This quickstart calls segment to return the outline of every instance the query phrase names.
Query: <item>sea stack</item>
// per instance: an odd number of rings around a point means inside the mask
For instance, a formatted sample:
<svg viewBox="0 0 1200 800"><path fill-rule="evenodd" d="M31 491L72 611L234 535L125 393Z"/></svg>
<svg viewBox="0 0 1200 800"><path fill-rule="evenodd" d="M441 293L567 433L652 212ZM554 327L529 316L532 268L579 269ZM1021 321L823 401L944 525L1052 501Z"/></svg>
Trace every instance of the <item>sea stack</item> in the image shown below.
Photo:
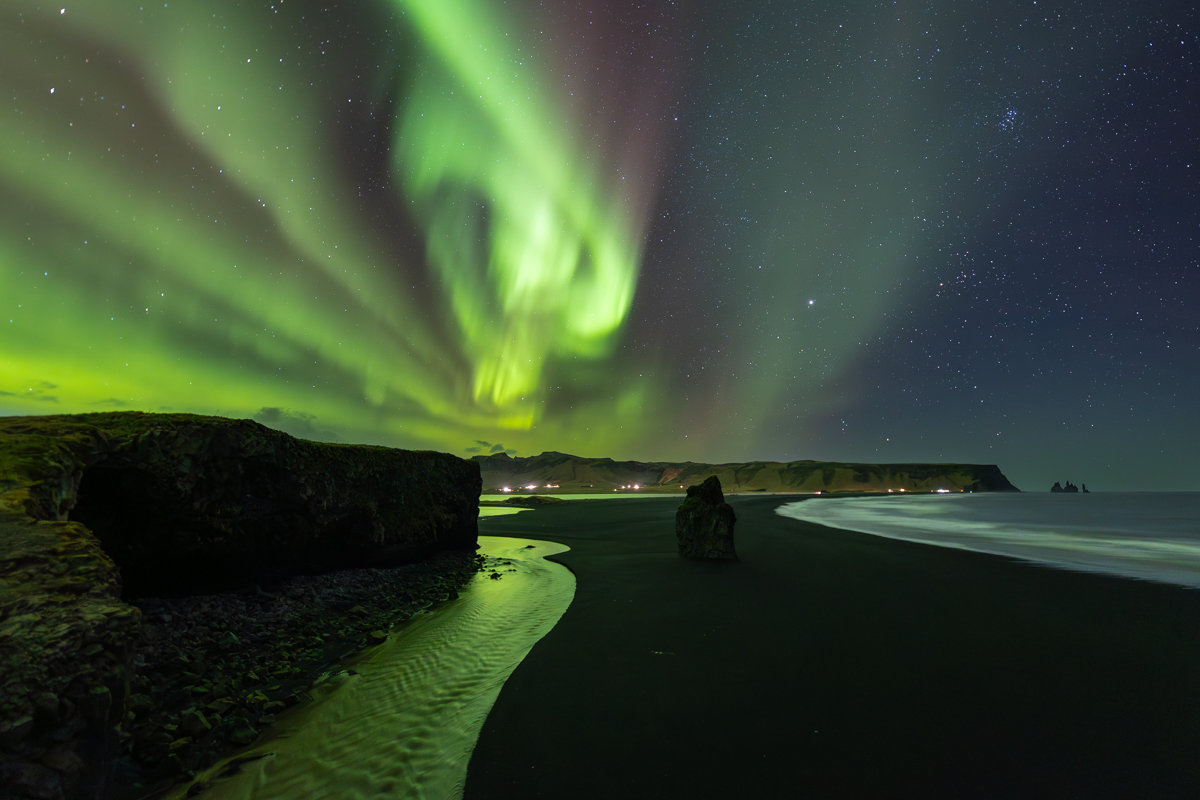
<svg viewBox="0 0 1200 800"><path fill-rule="evenodd" d="M714 474L700 484L688 487L686 499L676 512L676 531L680 555L688 557L737 560L734 545L734 529L736 517L732 508L724 499L719 479Z"/></svg>

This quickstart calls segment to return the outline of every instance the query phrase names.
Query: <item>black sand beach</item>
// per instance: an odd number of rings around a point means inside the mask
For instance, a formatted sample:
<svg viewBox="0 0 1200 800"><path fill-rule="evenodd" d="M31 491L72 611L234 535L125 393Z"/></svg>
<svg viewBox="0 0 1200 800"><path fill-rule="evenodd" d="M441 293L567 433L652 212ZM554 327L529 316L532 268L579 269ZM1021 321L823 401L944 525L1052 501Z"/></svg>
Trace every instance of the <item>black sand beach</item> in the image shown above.
<svg viewBox="0 0 1200 800"><path fill-rule="evenodd" d="M997 557L854 534L777 516L778 497L733 497L740 563L698 563L677 557L672 522L679 499L579 501L484 521L480 533L552 539L573 549L555 558L576 572L577 596L561 620L512 673L488 719L469 767L465 798L952 797L1197 797L1200 788L1200 593L1172 586L1061 571Z"/></svg>

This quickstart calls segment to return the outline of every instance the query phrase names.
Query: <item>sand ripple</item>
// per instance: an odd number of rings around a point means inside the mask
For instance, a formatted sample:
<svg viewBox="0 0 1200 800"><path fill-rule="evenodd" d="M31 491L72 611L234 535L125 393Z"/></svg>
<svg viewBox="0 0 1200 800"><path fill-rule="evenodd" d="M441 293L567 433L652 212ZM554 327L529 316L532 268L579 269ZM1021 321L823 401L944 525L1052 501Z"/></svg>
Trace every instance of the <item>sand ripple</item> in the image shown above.
<svg viewBox="0 0 1200 800"><path fill-rule="evenodd" d="M375 648L315 689L316 701L280 716L268 737L205 772L201 780L228 770L231 761L262 756L241 764L237 774L216 778L201 797L238 799L295 798L461 798L468 762L483 723L506 679L538 640L554 626L575 595L575 577L565 567L541 558L570 549L562 544L522 539L480 536L481 553L513 562L498 581L479 574L460 597L432 613L417 617ZM185 783L175 794L182 797L188 788Z"/></svg>

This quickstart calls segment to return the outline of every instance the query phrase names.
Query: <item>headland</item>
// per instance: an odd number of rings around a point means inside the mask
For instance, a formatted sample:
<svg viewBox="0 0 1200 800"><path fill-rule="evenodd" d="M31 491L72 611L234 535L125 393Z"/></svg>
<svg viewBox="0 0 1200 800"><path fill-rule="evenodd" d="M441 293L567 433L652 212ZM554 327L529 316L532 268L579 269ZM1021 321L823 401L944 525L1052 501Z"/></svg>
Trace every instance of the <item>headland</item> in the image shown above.
<svg viewBox="0 0 1200 800"><path fill-rule="evenodd" d="M1019 491L995 465L942 463L899 463L879 464L817 461L720 463L616 461L610 458L587 458L552 451L529 457L513 457L503 453L472 457L480 466L484 492L529 491L571 493L606 493L626 491L677 493L715 475L726 493L763 492L796 493L858 492L936 492Z"/></svg>
<svg viewBox="0 0 1200 800"><path fill-rule="evenodd" d="M315 676L347 653L382 642L391 626L456 594L481 566L475 556L480 485L477 465L447 454L304 441L249 421L190 415L125 413L0 418L0 785L15 797L93 798L146 795L150 788L213 762L223 751L252 742L280 710L298 703Z"/></svg>

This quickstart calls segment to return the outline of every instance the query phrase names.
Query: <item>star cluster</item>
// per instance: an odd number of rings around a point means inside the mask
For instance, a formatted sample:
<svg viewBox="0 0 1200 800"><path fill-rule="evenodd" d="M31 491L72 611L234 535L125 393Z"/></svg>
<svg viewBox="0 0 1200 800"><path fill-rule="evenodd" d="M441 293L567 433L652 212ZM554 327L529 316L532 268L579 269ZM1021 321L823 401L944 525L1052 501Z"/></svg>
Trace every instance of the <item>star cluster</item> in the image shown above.
<svg viewBox="0 0 1200 800"><path fill-rule="evenodd" d="M687 354L675 368L673 394L688 397L692 415L681 417L676 430L704 430L719 452L738 458L979 461L1000 464L1020 486L1043 489L1070 472L1102 488L1196 488L1200 473L1189 453L1200 429L1194 417L1200 332L1197 71L1196 15L1188 4L1038 3L733 4L707 7L682 116L686 131L643 274L642 291L673 299L641 307L679 310L640 315L634 326L647 338L680 343Z"/></svg>

